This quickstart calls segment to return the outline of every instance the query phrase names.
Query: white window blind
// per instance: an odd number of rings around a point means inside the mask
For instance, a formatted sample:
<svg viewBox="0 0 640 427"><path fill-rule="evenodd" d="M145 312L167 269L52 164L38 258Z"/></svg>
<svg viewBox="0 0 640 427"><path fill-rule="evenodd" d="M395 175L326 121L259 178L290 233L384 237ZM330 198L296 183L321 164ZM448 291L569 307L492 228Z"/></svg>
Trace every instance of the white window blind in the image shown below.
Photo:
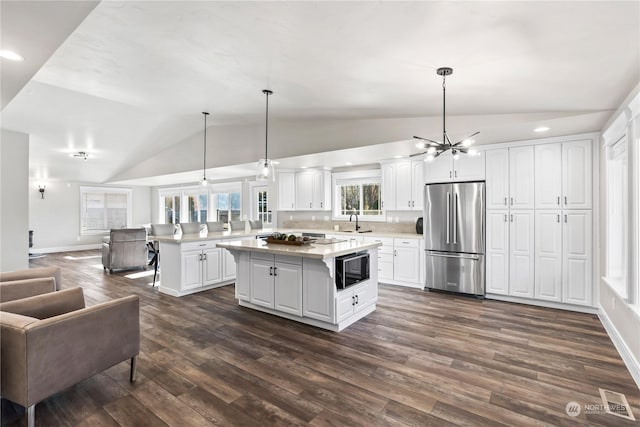
<svg viewBox="0 0 640 427"><path fill-rule="evenodd" d="M128 227L130 223L131 203L131 189L91 187L80 187L80 193L81 235L99 234L107 232L111 229L115 229Z"/></svg>

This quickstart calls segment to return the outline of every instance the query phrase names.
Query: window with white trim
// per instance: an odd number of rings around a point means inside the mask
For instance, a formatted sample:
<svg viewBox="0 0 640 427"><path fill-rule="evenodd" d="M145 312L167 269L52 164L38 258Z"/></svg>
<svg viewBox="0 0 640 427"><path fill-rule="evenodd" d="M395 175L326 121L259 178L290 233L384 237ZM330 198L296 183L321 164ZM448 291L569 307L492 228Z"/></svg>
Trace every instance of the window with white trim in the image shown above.
<svg viewBox="0 0 640 427"><path fill-rule="evenodd" d="M177 224L180 222L181 214L181 192L168 194L164 193L160 195L160 207L161 215L160 213L161 222L165 224Z"/></svg>
<svg viewBox="0 0 640 427"><path fill-rule="evenodd" d="M374 170L370 171L358 171L342 173L336 173L333 175L334 183L334 199L333 218L340 220L348 220L351 214L356 214L360 216L362 221L383 221L385 217L382 211L381 204L381 179L379 170Z"/></svg>
<svg viewBox="0 0 640 427"><path fill-rule="evenodd" d="M606 280L615 291L619 293L622 298L628 298L627 274L628 254L629 215L628 192L628 150L627 137L626 135L606 148L606 224L607 229L606 274Z"/></svg>
<svg viewBox="0 0 640 427"><path fill-rule="evenodd" d="M131 223L131 201L132 189L104 187L94 187L80 186L80 235L88 235L103 234L113 229L128 228Z"/></svg>

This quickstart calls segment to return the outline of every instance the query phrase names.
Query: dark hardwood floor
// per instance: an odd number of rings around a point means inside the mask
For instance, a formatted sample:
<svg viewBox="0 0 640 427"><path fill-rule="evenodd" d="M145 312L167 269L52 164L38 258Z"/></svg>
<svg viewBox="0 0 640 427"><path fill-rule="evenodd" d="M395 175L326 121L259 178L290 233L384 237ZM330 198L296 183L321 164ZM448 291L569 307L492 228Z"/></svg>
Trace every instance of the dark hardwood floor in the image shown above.
<svg viewBox="0 0 640 427"><path fill-rule="evenodd" d="M149 285L153 276L128 277L141 271L118 272L108 276L103 272L98 250L55 254L31 261L31 266L60 265L63 269L63 288L84 287L87 306L134 293L141 299L141 352L138 363L138 382L128 383L129 362L124 362L36 405L36 424L46 426L193 426L226 425L442 426L457 425L469 426L588 425L623 426L637 423L603 413L586 414L584 410L574 419L565 413L567 402L601 405L599 388L625 393L636 417L640 420L640 392L596 316L487 300L475 299L384 285L380 286L377 311L340 333L333 333L239 307L234 298L233 285L181 298L163 295ZM2 400L2 425L17 426L23 422L21 407Z"/></svg>

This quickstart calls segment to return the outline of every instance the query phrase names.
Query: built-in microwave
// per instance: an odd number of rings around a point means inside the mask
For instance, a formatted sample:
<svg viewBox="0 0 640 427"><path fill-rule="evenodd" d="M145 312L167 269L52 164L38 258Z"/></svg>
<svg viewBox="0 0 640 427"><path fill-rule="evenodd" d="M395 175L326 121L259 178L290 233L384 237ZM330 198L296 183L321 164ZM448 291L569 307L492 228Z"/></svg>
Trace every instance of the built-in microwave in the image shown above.
<svg viewBox="0 0 640 427"><path fill-rule="evenodd" d="M341 256L335 257L335 276L337 289L344 289L349 286L356 284L369 279L370 277L370 256L368 252L360 252Z"/></svg>

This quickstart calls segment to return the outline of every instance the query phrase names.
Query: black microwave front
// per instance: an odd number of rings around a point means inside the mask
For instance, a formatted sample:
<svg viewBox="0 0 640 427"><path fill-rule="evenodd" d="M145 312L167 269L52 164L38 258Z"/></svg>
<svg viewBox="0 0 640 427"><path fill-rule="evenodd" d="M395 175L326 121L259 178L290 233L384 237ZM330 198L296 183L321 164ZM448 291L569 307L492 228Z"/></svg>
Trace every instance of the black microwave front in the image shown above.
<svg viewBox="0 0 640 427"><path fill-rule="evenodd" d="M337 289L344 289L350 286L369 279L370 277L370 256L368 252L361 252L340 256L335 258L335 266L336 272L335 276Z"/></svg>

